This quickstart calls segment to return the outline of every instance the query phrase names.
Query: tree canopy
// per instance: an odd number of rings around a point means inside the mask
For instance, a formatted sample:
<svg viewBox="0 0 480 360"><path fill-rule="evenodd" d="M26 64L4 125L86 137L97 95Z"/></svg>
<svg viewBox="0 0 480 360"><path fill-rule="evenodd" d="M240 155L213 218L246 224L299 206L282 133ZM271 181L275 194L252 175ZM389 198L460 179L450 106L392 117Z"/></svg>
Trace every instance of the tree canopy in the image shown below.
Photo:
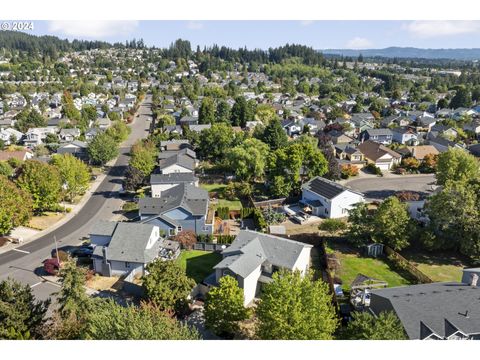
<svg viewBox="0 0 480 360"><path fill-rule="evenodd" d="M299 271L293 272L282 271L273 274L273 281L263 287L262 297L257 307L256 312L259 322L257 332L258 338L266 340L327 340L333 338L333 334L338 326L338 321L327 284L321 281L313 281L311 274L301 275Z"/></svg>
<svg viewBox="0 0 480 360"><path fill-rule="evenodd" d="M206 327L210 329L217 335L234 335L238 329L238 322L247 319L249 315L249 310L244 307L243 289L239 288L237 280L230 276L223 276L219 281L219 286L211 289L207 294L204 311Z"/></svg>

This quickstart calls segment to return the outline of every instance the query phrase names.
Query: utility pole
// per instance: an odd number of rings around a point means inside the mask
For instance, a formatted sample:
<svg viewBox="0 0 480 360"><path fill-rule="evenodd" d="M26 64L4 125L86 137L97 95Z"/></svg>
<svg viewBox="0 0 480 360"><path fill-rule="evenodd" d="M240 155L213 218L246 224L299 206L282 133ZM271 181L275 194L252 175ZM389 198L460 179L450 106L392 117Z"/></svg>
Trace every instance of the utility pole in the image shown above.
<svg viewBox="0 0 480 360"><path fill-rule="evenodd" d="M54 235L54 240L56 252L56 256L58 264L59 268L60 266L60 262L58 248L56 237L56 235Z"/></svg>

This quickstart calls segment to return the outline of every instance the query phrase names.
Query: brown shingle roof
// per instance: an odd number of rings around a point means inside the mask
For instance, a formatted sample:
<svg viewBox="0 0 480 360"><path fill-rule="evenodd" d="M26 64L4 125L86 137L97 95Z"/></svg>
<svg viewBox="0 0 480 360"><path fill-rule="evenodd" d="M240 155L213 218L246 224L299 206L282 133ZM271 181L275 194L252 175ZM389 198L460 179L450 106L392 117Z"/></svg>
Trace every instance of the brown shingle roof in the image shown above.
<svg viewBox="0 0 480 360"><path fill-rule="evenodd" d="M437 155L439 152L434 146L430 145L424 145L422 146L411 146L407 147L410 152L415 159L419 160L423 160L426 155L429 154Z"/></svg>
<svg viewBox="0 0 480 360"><path fill-rule="evenodd" d="M370 140L368 140L357 146L359 147L357 148L363 153L365 157L373 161L375 161L381 157L388 153L394 158L401 158L401 155L383 145Z"/></svg>

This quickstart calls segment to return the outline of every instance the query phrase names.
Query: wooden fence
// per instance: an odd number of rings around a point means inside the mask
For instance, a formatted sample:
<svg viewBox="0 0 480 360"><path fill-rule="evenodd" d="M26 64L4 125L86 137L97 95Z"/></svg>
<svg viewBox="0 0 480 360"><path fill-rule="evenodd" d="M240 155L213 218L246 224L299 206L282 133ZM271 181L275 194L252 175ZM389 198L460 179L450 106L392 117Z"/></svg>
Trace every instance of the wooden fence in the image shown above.
<svg viewBox="0 0 480 360"><path fill-rule="evenodd" d="M399 267L405 270L413 276L420 283L430 283L435 282L421 271L404 257L391 248L387 246L384 247L385 252L391 260L395 262Z"/></svg>

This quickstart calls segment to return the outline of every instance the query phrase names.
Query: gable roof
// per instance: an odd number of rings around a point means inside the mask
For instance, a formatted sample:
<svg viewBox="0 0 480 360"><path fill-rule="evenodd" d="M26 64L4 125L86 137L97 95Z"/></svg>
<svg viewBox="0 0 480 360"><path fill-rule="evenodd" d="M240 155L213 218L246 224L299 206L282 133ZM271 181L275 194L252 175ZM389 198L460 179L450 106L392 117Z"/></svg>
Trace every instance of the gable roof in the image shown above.
<svg viewBox="0 0 480 360"><path fill-rule="evenodd" d="M419 146L408 146L407 148L412 155L412 156L418 160L423 160L426 155L431 154L435 155L439 154L439 152L434 146L430 145L423 145Z"/></svg>
<svg viewBox="0 0 480 360"><path fill-rule="evenodd" d="M180 183L179 185L167 190L163 191L160 198L153 198L147 197L139 199L139 215L158 215L163 214L171 210L181 207L195 216L201 216L206 214L209 200L207 191L185 183Z"/></svg>
<svg viewBox="0 0 480 360"><path fill-rule="evenodd" d="M241 230L231 245L222 252L224 259L213 268L216 269L222 269L227 268L244 278L248 276L252 271L265 262L269 263L276 266L292 270L301 253L304 248L312 248L312 245L302 243L271 235L264 234L249 230Z"/></svg>
<svg viewBox="0 0 480 360"><path fill-rule="evenodd" d="M161 170L176 164L185 168L192 171L195 169L195 160L193 159L189 156L177 153L165 159L160 160L159 166Z"/></svg>
<svg viewBox="0 0 480 360"><path fill-rule="evenodd" d="M190 172L191 173L181 173L159 174L152 174L150 178L150 183L151 185L156 184L160 184L183 183L191 183L197 181L198 179L194 174Z"/></svg>
<svg viewBox="0 0 480 360"><path fill-rule="evenodd" d="M370 137L373 136L391 136L393 135L391 130L387 128L381 128L377 129L367 129L363 131L368 134Z"/></svg>
<svg viewBox="0 0 480 360"><path fill-rule="evenodd" d="M363 196L364 195L344 186L327 179L320 177L315 177L303 185L302 184L302 189L306 189L311 191L327 199L332 199L344 192L349 191Z"/></svg>
<svg viewBox="0 0 480 360"><path fill-rule="evenodd" d="M377 315L391 306L401 321L410 339L422 339L430 333L424 329L421 335L421 323L436 334L442 337L452 335L452 326L466 334L480 333L480 308L479 304L480 292L480 287L475 287L462 283L448 282L450 283L433 283L381 289L371 291L371 298L370 309Z"/></svg>
<svg viewBox="0 0 480 360"><path fill-rule="evenodd" d="M364 154L364 156L373 161L375 161L380 158L386 154L390 155L394 158L401 158L401 155L394 151L379 143L369 140L368 140L358 145L358 149Z"/></svg>
<svg viewBox="0 0 480 360"><path fill-rule="evenodd" d="M122 261L141 263L148 263L157 257L158 253L158 243L150 249L147 249L147 245L155 227L154 225L138 223L118 223L107 249L107 260Z"/></svg>

